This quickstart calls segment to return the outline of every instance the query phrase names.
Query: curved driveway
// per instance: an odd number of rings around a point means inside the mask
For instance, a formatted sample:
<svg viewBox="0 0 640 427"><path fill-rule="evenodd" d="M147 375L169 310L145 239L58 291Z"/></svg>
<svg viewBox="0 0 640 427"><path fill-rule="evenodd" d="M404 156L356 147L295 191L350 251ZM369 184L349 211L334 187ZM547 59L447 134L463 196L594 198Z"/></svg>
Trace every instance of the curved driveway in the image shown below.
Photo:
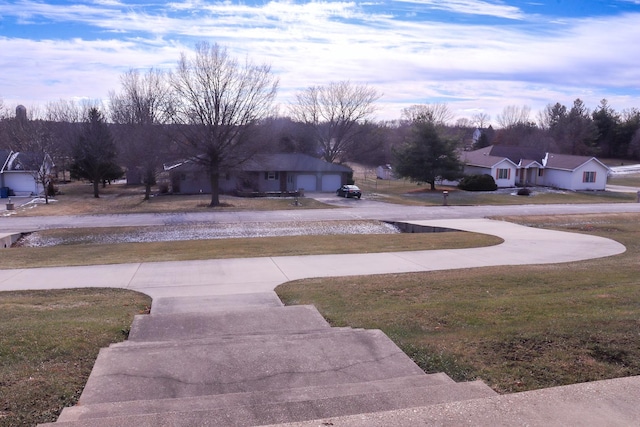
<svg viewBox="0 0 640 427"><path fill-rule="evenodd" d="M567 262L611 256L625 252L624 246L612 240L594 236L526 227L506 222L483 219L453 219L410 221L418 224L457 229L495 235L505 240L503 244L482 248L343 255L318 255L169 262L159 262L29 269L0 270L0 290L45 289L84 287L115 287L136 290L147 294L154 298L165 297L243 294L266 292L287 281L303 278L413 272L504 265L541 264Z"/></svg>

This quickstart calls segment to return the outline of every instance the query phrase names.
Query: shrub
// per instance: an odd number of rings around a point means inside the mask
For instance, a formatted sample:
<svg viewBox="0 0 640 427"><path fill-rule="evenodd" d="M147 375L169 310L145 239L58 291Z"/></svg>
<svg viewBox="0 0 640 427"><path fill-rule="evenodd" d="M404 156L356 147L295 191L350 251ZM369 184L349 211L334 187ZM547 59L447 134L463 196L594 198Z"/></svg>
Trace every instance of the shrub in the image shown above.
<svg viewBox="0 0 640 427"><path fill-rule="evenodd" d="M528 188L521 188L517 191L517 195L522 196L528 196L532 193L531 192Z"/></svg>
<svg viewBox="0 0 640 427"><path fill-rule="evenodd" d="M470 175L466 176L459 181L458 187L463 190L470 191L494 191L497 189L497 185L494 180L492 176L487 174L477 174L475 175Z"/></svg>

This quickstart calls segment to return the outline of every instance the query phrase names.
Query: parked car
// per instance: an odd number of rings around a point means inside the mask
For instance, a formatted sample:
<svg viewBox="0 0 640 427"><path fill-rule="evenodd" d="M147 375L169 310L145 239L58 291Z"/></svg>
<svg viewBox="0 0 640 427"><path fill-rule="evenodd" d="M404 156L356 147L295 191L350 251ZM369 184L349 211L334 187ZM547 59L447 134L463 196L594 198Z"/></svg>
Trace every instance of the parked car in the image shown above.
<svg viewBox="0 0 640 427"><path fill-rule="evenodd" d="M342 185L336 192L337 196L348 198L349 197L354 197L360 199L362 194L360 188L355 185Z"/></svg>

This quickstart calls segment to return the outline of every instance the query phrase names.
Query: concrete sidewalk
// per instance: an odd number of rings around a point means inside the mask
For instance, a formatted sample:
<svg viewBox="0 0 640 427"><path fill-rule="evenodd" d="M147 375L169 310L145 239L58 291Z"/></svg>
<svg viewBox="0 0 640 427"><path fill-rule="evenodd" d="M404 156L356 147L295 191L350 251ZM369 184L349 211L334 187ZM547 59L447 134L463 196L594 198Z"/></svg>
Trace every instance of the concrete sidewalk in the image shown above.
<svg viewBox="0 0 640 427"><path fill-rule="evenodd" d="M205 260L177 262L161 262L8 270L0 270L0 290L52 289L86 287L115 287L140 291L154 298L165 297L221 295L268 292L286 281L306 278L429 271L489 266L560 263L612 256L626 251L624 246L610 239L581 234L531 228L506 222L483 219L411 221L416 224L448 228L495 235L504 239L504 243L491 247L464 249L385 253L320 255Z"/></svg>

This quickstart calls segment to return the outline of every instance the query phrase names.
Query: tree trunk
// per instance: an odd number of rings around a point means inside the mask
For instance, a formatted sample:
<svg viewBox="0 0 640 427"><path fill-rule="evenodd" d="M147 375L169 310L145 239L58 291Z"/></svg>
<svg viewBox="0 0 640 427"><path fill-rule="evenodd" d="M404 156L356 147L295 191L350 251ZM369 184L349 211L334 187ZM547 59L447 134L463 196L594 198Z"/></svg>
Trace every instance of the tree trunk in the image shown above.
<svg viewBox="0 0 640 427"><path fill-rule="evenodd" d="M151 185L148 181L145 185L145 192L144 199L145 201L150 199L151 187Z"/></svg>
<svg viewBox="0 0 640 427"><path fill-rule="evenodd" d="M93 188L94 198L99 198L99 181L97 180L93 180Z"/></svg>
<svg viewBox="0 0 640 427"><path fill-rule="evenodd" d="M436 190L435 181L436 180L429 182L430 186L430 190L433 191L435 191Z"/></svg>
<svg viewBox="0 0 640 427"><path fill-rule="evenodd" d="M152 168L147 167L145 174L144 182L145 186L145 193L144 200L146 201L150 199L151 189L152 185L156 185L155 172Z"/></svg>
<svg viewBox="0 0 640 427"><path fill-rule="evenodd" d="M45 199L45 204L48 204L49 197L49 190L48 181L46 178L42 178L36 177L37 179L38 184L42 184L44 197Z"/></svg>
<svg viewBox="0 0 640 427"><path fill-rule="evenodd" d="M212 167L210 171L211 196L211 200L209 206L210 207L215 207L220 205L219 196L219 171L215 168Z"/></svg>

